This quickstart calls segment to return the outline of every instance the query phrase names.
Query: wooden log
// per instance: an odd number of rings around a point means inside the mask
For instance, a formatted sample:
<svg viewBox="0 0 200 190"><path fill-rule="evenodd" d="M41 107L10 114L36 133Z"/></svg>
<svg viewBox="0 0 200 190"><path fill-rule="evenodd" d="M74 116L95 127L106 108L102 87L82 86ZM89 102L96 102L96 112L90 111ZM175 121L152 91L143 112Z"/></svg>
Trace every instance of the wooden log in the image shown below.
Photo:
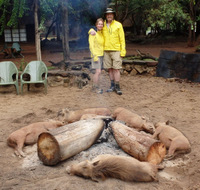
<svg viewBox="0 0 200 190"><path fill-rule="evenodd" d="M95 143L98 139L102 132L104 127L104 123L103 120L97 119L92 119L90 120L83 120L75 122L74 123L63 126L58 130L52 130L51 132L47 133L41 133L38 138L37 144L38 154L39 159L43 162L44 165L55 165L59 162L67 159L77 154L82 151L87 149Z"/></svg>
<svg viewBox="0 0 200 190"><path fill-rule="evenodd" d="M52 65L58 67L58 65L63 64L61 63L69 64L73 64L71 65L76 64L82 64L86 63L91 62L91 58L87 58L89 59L73 59L69 60L66 62L63 60L59 62L56 63L52 61L49 61Z"/></svg>
<svg viewBox="0 0 200 190"><path fill-rule="evenodd" d="M146 72L147 71L147 67L145 66L139 65L135 65L134 68L135 68L137 72L141 74Z"/></svg>
<svg viewBox="0 0 200 190"><path fill-rule="evenodd" d="M129 60L123 59L123 65L129 64L134 65L143 65L152 66L156 66L158 63L158 61L152 60L141 60L137 59Z"/></svg>
<svg viewBox="0 0 200 190"><path fill-rule="evenodd" d="M48 72L48 76L60 76L64 77L79 76L83 76L83 75L87 77L89 77L89 74L86 73L82 71L74 71L76 70L71 71L57 70L59 69L55 70L49 70ZM89 78L88 80L90 80Z"/></svg>
<svg viewBox="0 0 200 190"><path fill-rule="evenodd" d="M141 65L145 65L146 63L146 61L140 60L139 59L129 60L123 59L123 64L130 64Z"/></svg>
<svg viewBox="0 0 200 190"><path fill-rule="evenodd" d="M157 58L153 56L149 53L142 53L140 50L136 50L138 54L141 58L142 59L150 59L157 60Z"/></svg>
<svg viewBox="0 0 200 190"><path fill-rule="evenodd" d="M161 163L166 154L166 148L164 144L158 141L153 139L152 137L148 135L134 130L119 122L116 121L111 123L111 127L115 138L119 146L127 153L132 156L141 161L146 161L156 165L160 163Z"/></svg>

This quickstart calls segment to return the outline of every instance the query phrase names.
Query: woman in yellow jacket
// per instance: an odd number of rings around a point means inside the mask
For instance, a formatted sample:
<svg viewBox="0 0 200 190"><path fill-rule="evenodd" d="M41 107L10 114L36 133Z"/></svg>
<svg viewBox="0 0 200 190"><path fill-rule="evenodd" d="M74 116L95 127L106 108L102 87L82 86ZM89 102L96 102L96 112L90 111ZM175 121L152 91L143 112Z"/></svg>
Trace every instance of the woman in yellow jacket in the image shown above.
<svg viewBox="0 0 200 190"><path fill-rule="evenodd" d="M104 22L102 18L98 18L100 19L97 19L96 24L95 23L97 30L96 35L92 35L90 34L92 30L94 30L95 29L90 29L88 33L89 35L89 48L91 53L92 61L92 69L95 69L95 73L93 76L93 85L92 90L98 93L102 94L103 92L103 90L99 87L99 83L101 71L103 66L104 44L104 40L103 36L102 31L104 24Z"/></svg>

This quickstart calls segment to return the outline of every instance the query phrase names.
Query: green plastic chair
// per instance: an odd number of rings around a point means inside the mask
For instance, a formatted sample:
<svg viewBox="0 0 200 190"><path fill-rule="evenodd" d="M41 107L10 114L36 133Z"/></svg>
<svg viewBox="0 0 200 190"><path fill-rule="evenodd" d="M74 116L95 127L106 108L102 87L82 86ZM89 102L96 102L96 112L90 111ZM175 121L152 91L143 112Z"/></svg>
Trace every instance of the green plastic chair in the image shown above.
<svg viewBox="0 0 200 190"><path fill-rule="evenodd" d="M15 85L17 93L18 94L19 94L18 79L18 70L16 66L13 62L9 61L3 61L5 62L0 62L0 85Z"/></svg>
<svg viewBox="0 0 200 190"><path fill-rule="evenodd" d="M29 62L22 73L20 77L21 87L21 94L23 94L23 85L26 84L28 85L28 92L30 88L30 84L35 83L43 83L45 88L45 94L47 94L47 78L48 70L44 62L40 61L32 61L30 62ZM27 79L28 77L28 81Z"/></svg>

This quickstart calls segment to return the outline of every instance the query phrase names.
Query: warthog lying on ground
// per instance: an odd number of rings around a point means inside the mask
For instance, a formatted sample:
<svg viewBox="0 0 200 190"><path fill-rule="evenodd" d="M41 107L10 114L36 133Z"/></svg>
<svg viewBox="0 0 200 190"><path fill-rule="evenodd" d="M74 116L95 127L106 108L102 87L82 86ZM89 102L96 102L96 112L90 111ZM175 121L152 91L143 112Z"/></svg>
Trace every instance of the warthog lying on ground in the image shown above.
<svg viewBox="0 0 200 190"><path fill-rule="evenodd" d="M68 123L72 123L76 121L79 121L83 115L88 114L101 115L105 116L109 116L111 115L111 111L107 108L91 108L79 110L73 111L68 110L70 109L65 108L58 112L57 117L58 120L63 121Z"/></svg>
<svg viewBox="0 0 200 190"><path fill-rule="evenodd" d="M153 123L147 121L144 117L137 115L137 114L130 111L124 108L120 107L118 108L116 108L113 113L113 118L116 118L114 119L119 120L125 122L126 125L139 131L143 131L142 130L150 133L153 134L155 130Z"/></svg>
<svg viewBox="0 0 200 190"><path fill-rule="evenodd" d="M175 151L177 151L176 154L181 153L188 153L191 151L191 147L189 142L188 140L180 131L164 122L160 122L155 125L156 128L155 132L152 137L156 139L157 137L164 145L165 143L166 148L168 148L168 153L166 156L166 158L173 158L175 155Z"/></svg>
<svg viewBox="0 0 200 190"><path fill-rule="evenodd" d="M47 122L40 122L34 123L19 129L10 134L7 140L7 144L15 149L14 153L18 156L21 157L25 157L25 155L22 149L23 149L24 145L30 145L36 143L39 135L43 132L46 132L50 130L64 125L64 123L59 121L53 120L51 120Z"/></svg>
<svg viewBox="0 0 200 190"><path fill-rule="evenodd" d="M157 180L156 175L157 177L158 166L147 162L141 162L136 159L132 157L121 156L105 155L100 155L91 161L87 160L74 165L72 165L66 168L67 172L71 175L75 175L80 176L86 178L90 178L94 181L98 181L99 177L103 180L109 177L116 178L126 181L133 181L148 182L152 181Z"/></svg>

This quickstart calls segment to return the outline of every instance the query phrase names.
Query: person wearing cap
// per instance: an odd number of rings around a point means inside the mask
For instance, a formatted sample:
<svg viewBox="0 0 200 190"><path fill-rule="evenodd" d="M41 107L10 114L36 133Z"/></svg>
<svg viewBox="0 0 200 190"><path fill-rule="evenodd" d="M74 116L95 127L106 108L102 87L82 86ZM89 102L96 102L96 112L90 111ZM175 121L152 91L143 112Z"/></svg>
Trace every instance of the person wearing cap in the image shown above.
<svg viewBox="0 0 200 190"><path fill-rule="evenodd" d="M96 34L97 35L91 35L91 31L95 31L94 29L90 29L88 33L89 35L89 48L91 53L92 61L92 69L95 69L95 73L93 76L93 83L92 90L97 93L102 94L104 90L99 87L99 81L102 68L103 64L104 46L104 39L102 31L104 24L104 22L102 18L97 19L97 20L95 25L97 29Z"/></svg>
<svg viewBox="0 0 200 190"><path fill-rule="evenodd" d="M107 92L111 92L115 91L118 95L122 95L122 91L121 91L119 82L120 80L120 70L122 67L122 57L126 56L125 41L125 37L123 27L121 23L115 20L114 19L115 13L112 8L107 8L105 15L106 19L104 23L103 31L104 41L104 69L108 69L109 75L109 77L111 81L111 85Z"/></svg>

